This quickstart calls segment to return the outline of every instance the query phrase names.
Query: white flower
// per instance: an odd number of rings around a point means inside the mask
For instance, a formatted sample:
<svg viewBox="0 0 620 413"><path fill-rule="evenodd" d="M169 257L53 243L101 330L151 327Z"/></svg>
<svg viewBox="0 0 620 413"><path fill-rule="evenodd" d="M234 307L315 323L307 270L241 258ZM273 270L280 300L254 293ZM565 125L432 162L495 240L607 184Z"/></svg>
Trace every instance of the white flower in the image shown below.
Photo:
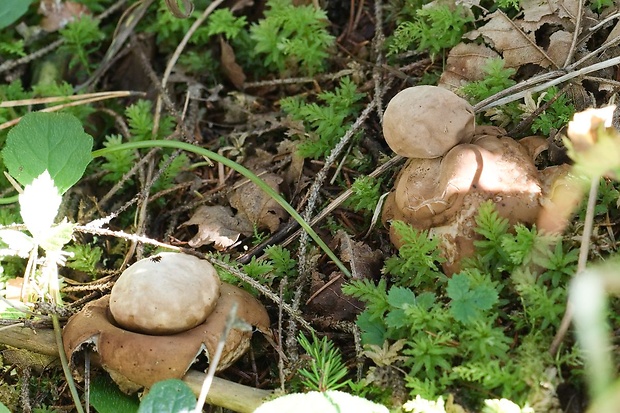
<svg viewBox="0 0 620 413"><path fill-rule="evenodd" d="M51 177L48 171L46 170L30 184L25 187L23 193L19 195L20 212L25 225L37 244L44 240L53 224L59 209L62 198Z"/></svg>

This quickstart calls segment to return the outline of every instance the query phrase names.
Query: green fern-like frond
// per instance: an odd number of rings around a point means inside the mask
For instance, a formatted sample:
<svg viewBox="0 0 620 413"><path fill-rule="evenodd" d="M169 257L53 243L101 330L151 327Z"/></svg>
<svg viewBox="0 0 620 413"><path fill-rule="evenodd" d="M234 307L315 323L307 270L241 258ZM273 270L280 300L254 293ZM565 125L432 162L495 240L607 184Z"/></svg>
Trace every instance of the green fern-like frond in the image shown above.
<svg viewBox="0 0 620 413"><path fill-rule="evenodd" d="M265 253L273 265L273 270L276 277L279 278L285 277L292 278L297 275L297 263L291 256L291 251L279 245L274 245L265 249Z"/></svg>
<svg viewBox="0 0 620 413"><path fill-rule="evenodd" d="M438 247L439 243L439 239L430 239L427 231L419 231L407 224L401 221L393 221L391 224L400 238L402 245L399 249L398 256L391 256L385 263L384 271L395 276L394 280L396 284L407 287L418 287L422 285L433 288L441 275L438 265L446 260L440 254Z"/></svg>
<svg viewBox="0 0 620 413"><path fill-rule="evenodd" d="M517 83L512 78L517 71L512 68L505 68L505 63L503 59L499 58L493 58L487 60L483 68L485 75L483 79L471 82L461 88L461 92L473 102L478 102L512 86Z"/></svg>
<svg viewBox="0 0 620 413"><path fill-rule="evenodd" d="M346 204L352 208L355 212L364 211L373 212L377 206L381 193L380 195L381 180L376 179L369 176L361 176L356 178L351 188L353 192L352 196L347 199Z"/></svg>
<svg viewBox="0 0 620 413"><path fill-rule="evenodd" d="M264 18L250 28L251 36L255 43L255 52L258 58L263 60L265 66L280 73L288 70L306 75L311 75L323 69L328 55L328 49L335 43L335 38L329 34L326 28L327 16L325 12L310 5L294 7L291 0L268 0Z"/></svg>
<svg viewBox="0 0 620 413"><path fill-rule="evenodd" d="M460 42L463 35L468 29L469 25L474 19L464 6L458 6L454 9L444 5L430 7L417 9L413 20L403 21L397 28L389 45L389 53L394 54L408 50L413 46L417 51L426 52L434 55L445 49L453 47Z"/></svg>
<svg viewBox="0 0 620 413"><path fill-rule="evenodd" d="M71 58L69 65L71 67L81 64L88 72L92 69L91 64L88 59L88 56L99 48L99 42L105 38L105 34L99 29L99 21L86 13L78 19L72 21L59 31L65 41L60 50L67 53Z"/></svg>
<svg viewBox="0 0 620 413"><path fill-rule="evenodd" d="M507 234L510 226L507 219L500 217L492 201L487 201L480 205L475 221L477 225L475 231L485 239L475 241L474 244L478 255L482 264L488 268L496 268L501 271L504 265L509 262L509 257L503 249L501 244L503 236Z"/></svg>
<svg viewBox="0 0 620 413"><path fill-rule="evenodd" d="M222 34L229 40L230 40L238 36L245 28L247 24L246 16L235 17L229 8L222 8L215 11L210 15L207 22L208 34L211 35Z"/></svg>
<svg viewBox="0 0 620 413"><path fill-rule="evenodd" d="M388 303L387 285L385 280L381 279L378 284L375 284L371 281L367 279L361 280L353 280L341 287L344 294L358 298L366 303L366 309L372 318L380 319L390 307Z"/></svg>
<svg viewBox="0 0 620 413"><path fill-rule="evenodd" d="M97 265L100 263L103 252L101 248L97 246L93 246L89 244L75 244L65 247L65 251L71 253L67 260L67 267L92 275L96 274Z"/></svg>
<svg viewBox="0 0 620 413"><path fill-rule="evenodd" d="M355 83L349 78L345 77L341 81L338 87L332 92L323 92L316 95L321 104L315 102L307 103L296 97L283 98L280 102L281 107L293 120L302 120L310 139L303 135L304 140L298 147L298 152L301 156L315 159L327 156L336 144L344 135L350 126L350 119L359 112L359 102L365 95L357 91Z"/></svg>
<svg viewBox="0 0 620 413"><path fill-rule="evenodd" d="M121 177L130 170L136 161L135 151L114 151L104 156L104 160L101 164L101 168L109 173L107 173L100 179L104 182L112 182L114 183L120 181ZM107 135L103 144L104 147L112 147L120 145L123 143L123 137L120 135ZM131 184L133 180L129 179L126 184Z"/></svg>
<svg viewBox="0 0 620 413"><path fill-rule="evenodd" d="M181 153L172 160L165 169L158 180L153 186L152 191L155 192L168 189L173 186L177 177L189 167L190 163L189 159L185 153ZM160 170L165 167L171 155L164 154L159 163Z"/></svg>
<svg viewBox="0 0 620 413"><path fill-rule="evenodd" d="M23 57L27 55L24 49L24 44L25 46L24 40L16 40L14 41L10 41L8 42L4 41L0 42L0 53L10 56L19 57Z"/></svg>
<svg viewBox="0 0 620 413"><path fill-rule="evenodd" d="M132 135L132 140L139 141L150 139L151 137L154 124L153 122L152 105L151 101L145 100L138 100L137 102L129 106L125 111L129 128Z"/></svg>

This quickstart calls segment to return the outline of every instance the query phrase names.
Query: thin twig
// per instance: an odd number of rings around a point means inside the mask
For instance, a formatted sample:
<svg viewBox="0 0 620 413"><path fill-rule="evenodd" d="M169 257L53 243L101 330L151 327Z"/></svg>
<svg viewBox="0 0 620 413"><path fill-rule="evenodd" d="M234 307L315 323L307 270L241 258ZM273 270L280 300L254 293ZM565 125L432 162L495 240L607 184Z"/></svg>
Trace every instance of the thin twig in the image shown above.
<svg viewBox="0 0 620 413"><path fill-rule="evenodd" d="M72 102L54 106L45 108L38 112L55 112L70 107L78 106L100 101L109 99L132 96L144 96L144 92L122 91L117 91L113 92L103 92L89 98L77 100ZM2 130L12 126L20 122L23 117L18 117L0 125L0 130Z"/></svg>
<svg viewBox="0 0 620 413"><path fill-rule="evenodd" d="M511 102L521 99L529 93L533 93L544 90L577 77L609 67L620 64L620 56L618 57L612 58L566 74L557 78L525 90L521 92L515 93L502 99L494 100L496 95L482 101L475 105L474 108L475 112L478 113L496 106L504 105ZM556 76L557 72L551 72ZM618 40L620 43L620 36Z"/></svg>
<svg viewBox="0 0 620 413"><path fill-rule="evenodd" d="M52 320L54 328L55 338L58 351L58 355L61 361L62 368L75 406L78 413L84 413L84 411L72 375L64 349L62 337L62 329L59 322L57 314L52 314Z"/></svg>
<svg viewBox="0 0 620 413"><path fill-rule="evenodd" d="M569 52L564 63L563 67L567 67L571 62L574 56L576 50L583 13L583 5L586 0L578 0L578 8L572 40Z"/></svg>
<svg viewBox="0 0 620 413"><path fill-rule="evenodd" d="M600 177L596 177L591 180L585 219L584 226L582 234L576 273L575 277L579 277L584 272L588 257L591 237L594 225L594 214L597 198L598 188ZM552 357L555 357L563 340L567 333L571 323L572 317L572 307L569 300L567 303L566 310L549 350Z"/></svg>
<svg viewBox="0 0 620 413"><path fill-rule="evenodd" d="M310 332L316 332L305 319L301 315L299 311L295 309L285 302L275 293L268 288L262 285L262 284L228 263L207 255L204 258L211 262L214 265L223 269L242 281L248 284L260 292L275 303L283 308L283 310L287 312L289 316Z"/></svg>
<svg viewBox="0 0 620 413"><path fill-rule="evenodd" d="M319 213L310 221L310 226L314 226L337 208L353 194L353 189L348 188ZM375 178L380 176L388 170L402 161L404 159L401 155L396 155L371 172L368 176ZM301 231L299 230L290 236L280 244L284 247L288 245L296 239L300 235Z"/></svg>
<svg viewBox="0 0 620 413"><path fill-rule="evenodd" d="M170 75L179 58L189 41L191 37L207 18L224 0L216 0L209 4L209 5L198 19L194 22L181 41L173 53L167 64L163 75L161 84L163 89L166 88ZM153 136L157 135L162 104L162 98L160 95L157 100L154 123Z"/></svg>

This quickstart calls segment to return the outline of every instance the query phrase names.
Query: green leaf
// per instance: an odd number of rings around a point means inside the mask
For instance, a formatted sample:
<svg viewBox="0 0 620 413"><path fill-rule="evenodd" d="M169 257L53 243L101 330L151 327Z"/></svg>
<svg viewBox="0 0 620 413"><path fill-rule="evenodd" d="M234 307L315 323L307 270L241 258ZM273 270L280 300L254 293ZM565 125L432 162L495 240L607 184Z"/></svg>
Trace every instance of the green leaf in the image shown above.
<svg viewBox="0 0 620 413"><path fill-rule="evenodd" d="M195 409L196 399L190 388L182 381L176 379L169 379L157 383L152 386L148 394L143 398L137 413L174 413L191 412Z"/></svg>
<svg viewBox="0 0 620 413"><path fill-rule="evenodd" d="M139 403L137 397L131 397L122 392L110 378L106 376L98 376L91 381L90 388L90 404L95 408L98 413L134 413L138 411Z"/></svg>
<svg viewBox="0 0 620 413"><path fill-rule="evenodd" d="M0 6L0 30L10 25L18 20L22 16L27 12L29 6L32 2L32 0L3 0Z"/></svg>
<svg viewBox="0 0 620 413"><path fill-rule="evenodd" d="M402 287L391 287L388 293L388 303L392 306L398 308L402 308L406 305L412 305L416 303L415 295L412 290Z"/></svg>
<svg viewBox="0 0 620 413"><path fill-rule="evenodd" d="M471 286L470 275L464 272L453 276L448 282L446 290L447 294L451 298L450 309L452 316L458 321L465 323L473 322L481 316L483 311L488 310L498 301L498 292L489 285L482 284L475 286Z"/></svg>
<svg viewBox="0 0 620 413"><path fill-rule="evenodd" d="M362 333L362 340L363 344L373 344L378 346L382 345L386 338L386 330L381 320L376 320L371 318L371 314L367 311L364 311L358 316L357 321L357 326L361 329Z"/></svg>
<svg viewBox="0 0 620 413"><path fill-rule="evenodd" d="M59 251L61 250L63 246L70 242L72 238L75 224L67 222L62 222L50 228L46 235L45 239L42 240L40 245L46 252Z"/></svg>
<svg viewBox="0 0 620 413"><path fill-rule="evenodd" d="M0 402L0 413L10 413L10 411L4 404Z"/></svg>
<svg viewBox="0 0 620 413"><path fill-rule="evenodd" d="M9 172L14 178L24 186L29 184L47 169L61 195L81 178L87 166L92 159L91 151L93 144L93 138L84 131L79 120L74 116L67 114L35 112L25 115L19 124L8 133L5 147L1 152Z"/></svg>

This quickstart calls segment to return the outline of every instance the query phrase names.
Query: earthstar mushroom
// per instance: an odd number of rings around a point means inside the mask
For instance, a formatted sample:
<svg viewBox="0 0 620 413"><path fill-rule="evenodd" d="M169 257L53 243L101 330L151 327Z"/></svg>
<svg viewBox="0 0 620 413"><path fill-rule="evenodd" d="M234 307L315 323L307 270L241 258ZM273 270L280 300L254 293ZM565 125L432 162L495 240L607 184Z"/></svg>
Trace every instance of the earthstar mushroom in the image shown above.
<svg viewBox="0 0 620 413"><path fill-rule="evenodd" d="M237 304L236 318L256 327L261 332L269 334L269 317L263 305L246 291L226 283L221 283L210 263L193 256L175 253L161 253L155 256L138 261L126 270L119 279L120 287L110 295L91 302L69 320L63 331L64 349L73 366L84 346L93 345L98 353L99 362L124 391L131 392L165 379L183 377L200 354L204 353L208 359L214 354L228 315L233 305ZM196 315L190 314L182 324L190 320L190 327L182 331L175 327L174 333L163 334L162 320L169 320L170 315L162 317L160 313L169 310L181 318L179 308L185 308L186 312L192 314L194 304L188 301L188 297L198 297L199 303L213 309L203 321L194 326ZM227 338L217 371L223 370L239 358L249 349L252 332L232 329ZM152 311L154 307L146 295L153 291L161 293L165 289L151 288L139 293L131 284L144 285L145 279L163 286L176 286L167 290L171 295L175 293L183 305L158 306L156 312ZM217 293L215 305L195 291L205 279L217 280L218 288L209 290ZM199 268L201 272L206 271L208 275L198 274L198 280L193 282L184 275L179 275L174 269L174 263L180 263L180 268ZM144 300L147 315L154 316L155 320L136 320L135 305L124 300ZM122 309L120 318L126 317L132 330L123 327L118 319L118 308ZM183 293L180 285L171 280L178 277L184 280L187 291ZM114 300L117 311L113 317L111 304ZM129 274L129 282L123 280L124 274ZM152 326L156 332L150 332L146 326ZM197 313L201 314L203 309L198 309ZM120 297L115 296L120 291Z"/></svg>
<svg viewBox="0 0 620 413"><path fill-rule="evenodd" d="M468 102L449 90L435 86L425 86L409 87L400 92L390 100L384 114L383 123L383 132L385 140L393 151L399 155L409 158L434 158L443 156L453 147L458 144L470 142L473 136L475 122L474 109Z"/></svg>
<svg viewBox="0 0 620 413"><path fill-rule="evenodd" d="M447 259L443 266L445 273L450 274L459 271L462 259L473 255L475 238L475 218L481 203L491 199L496 205L500 216L507 218L513 224L518 222L531 224L535 222L540 210L542 192L537 169L529 152L514 139L503 136L504 131L498 128L473 128L473 110L469 111L467 102L453 93L439 87L417 86L399 93L389 104L384 115L384 132L388 143L394 151L410 158L397 177L393 190L386 199L382 215L384 223L394 220L401 220L420 230L429 230L430 236L439 238L443 256ZM390 227L390 237L395 246L399 247L402 243L394 229ZM416 99L412 102L398 95L406 97L431 96L428 101ZM422 128L410 127L411 119L428 126ZM452 120L445 114L452 112L460 114L458 122ZM397 110L390 110L394 103L402 106ZM425 145L433 150L423 151ZM404 122L405 127L394 126ZM402 148L408 144L412 149Z"/></svg>

